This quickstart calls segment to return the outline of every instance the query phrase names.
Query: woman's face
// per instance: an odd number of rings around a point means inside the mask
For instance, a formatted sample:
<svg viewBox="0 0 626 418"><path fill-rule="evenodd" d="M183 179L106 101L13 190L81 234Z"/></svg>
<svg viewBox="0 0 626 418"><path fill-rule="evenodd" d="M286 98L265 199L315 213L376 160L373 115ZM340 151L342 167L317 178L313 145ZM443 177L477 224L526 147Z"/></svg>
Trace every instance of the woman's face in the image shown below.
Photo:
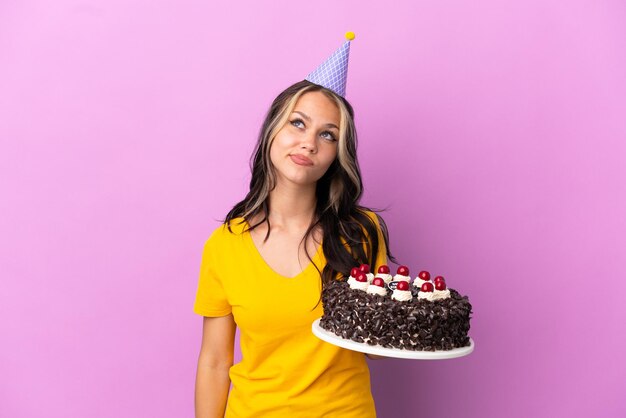
<svg viewBox="0 0 626 418"><path fill-rule="evenodd" d="M340 112L335 103L320 91L304 93L298 100L286 123L277 134L272 143L270 150L270 158L275 170L278 182L288 182L300 185L306 185L315 184L324 174L337 156L337 150L339 135Z"/></svg>

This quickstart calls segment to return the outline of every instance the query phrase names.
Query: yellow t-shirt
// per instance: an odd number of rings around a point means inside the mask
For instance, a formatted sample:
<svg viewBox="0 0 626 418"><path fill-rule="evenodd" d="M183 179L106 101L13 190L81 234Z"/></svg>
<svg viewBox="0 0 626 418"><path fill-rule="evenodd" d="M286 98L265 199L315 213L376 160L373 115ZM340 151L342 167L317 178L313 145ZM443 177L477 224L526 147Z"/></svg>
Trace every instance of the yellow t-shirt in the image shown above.
<svg viewBox="0 0 626 418"><path fill-rule="evenodd" d="M229 375L232 383L225 417L346 417L364 418L377 416L371 393L369 371L364 354L340 348L322 341L312 334L311 324L323 314L320 298L320 276L314 265L310 264L296 277L288 278L275 273L260 255L249 233L244 231L247 224L238 224L242 219L235 219L231 224L232 234L225 225L218 227L206 242L203 252L199 282L194 309L197 314L209 317L222 316L232 313L240 332L241 361L231 367ZM321 272L326 262L321 246L312 258ZM384 242L378 256L379 264L385 264Z"/></svg>

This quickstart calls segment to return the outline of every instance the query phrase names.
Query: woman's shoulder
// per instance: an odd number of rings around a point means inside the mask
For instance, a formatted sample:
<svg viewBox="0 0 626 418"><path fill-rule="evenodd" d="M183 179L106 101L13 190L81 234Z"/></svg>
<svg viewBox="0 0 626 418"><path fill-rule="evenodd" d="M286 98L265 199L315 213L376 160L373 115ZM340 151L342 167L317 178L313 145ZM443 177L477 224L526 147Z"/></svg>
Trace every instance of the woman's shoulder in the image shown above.
<svg viewBox="0 0 626 418"><path fill-rule="evenodd" d="M362 207L358 208L357 207L357 211L366 216L372 222L378 227L380 226L381 220L382 219L378 213L368 208Z"/></svg>
<svg viewBox="0 0 626 418"><path fill-rule="evenodd" d="M368 216L370 219L375 220L376 220L378 216L377 213L372 210L368 208L360 208L361 212Z"/></svg>
<svg viewBox="0 0 626 418"><path fill-rule="evenodd" d="M238 236L241 236L247 229L247 223L244 218L235 218L227 222L222 223L213 230L206 242L208 244L217 245L221 244Z"/></svg>

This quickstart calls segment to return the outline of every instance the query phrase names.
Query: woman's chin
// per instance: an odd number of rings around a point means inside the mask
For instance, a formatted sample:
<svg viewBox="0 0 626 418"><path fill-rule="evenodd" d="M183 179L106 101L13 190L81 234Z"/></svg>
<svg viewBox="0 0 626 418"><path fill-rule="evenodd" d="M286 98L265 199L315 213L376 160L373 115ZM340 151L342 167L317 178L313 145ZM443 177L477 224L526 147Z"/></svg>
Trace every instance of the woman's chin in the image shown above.
<svg viewBox="0 0 626 418"><path fill-rule="evenodd" d="M295 187L293 186L305 188L315 187L317 182L319 179L318 177L308 176L282 176L282 180L280 177L278 183L279 187L283 183L284 185L288 185L291 187Z"/></svg>

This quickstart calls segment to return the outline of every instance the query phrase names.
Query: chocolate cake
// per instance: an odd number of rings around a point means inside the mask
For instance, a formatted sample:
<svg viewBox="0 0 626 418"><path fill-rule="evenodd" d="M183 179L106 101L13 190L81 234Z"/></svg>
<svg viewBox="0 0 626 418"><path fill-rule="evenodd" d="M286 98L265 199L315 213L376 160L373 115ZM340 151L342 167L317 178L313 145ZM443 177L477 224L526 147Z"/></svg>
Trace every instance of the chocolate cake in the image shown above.
<svg viewBox="0 0 626 418"><path fill-rule="evenodd" d="M383 347L425 351L446 350L469 346L470 342L468 335L472 307L467 296L463 296L453 289L447 289L443 278L439 275L432 284L428 272L421 272L411 286L408 278L408 267L400 266L396 280L388 282L378 277L372 279L368 266L362 265L357 273L354 268L349 280L343 279L335 281L326 286L322 294L322 301L324 313L320 321L320 327L343 338L371 345L379 345ZM382 288L377 294L366 291L366 286L358 286L367 282L367 287L378 286ZM380 275L389 276L388 266L382 266L379 270ZM404 294L404 299L398 300L394 299L396 292Z"/></svg>

